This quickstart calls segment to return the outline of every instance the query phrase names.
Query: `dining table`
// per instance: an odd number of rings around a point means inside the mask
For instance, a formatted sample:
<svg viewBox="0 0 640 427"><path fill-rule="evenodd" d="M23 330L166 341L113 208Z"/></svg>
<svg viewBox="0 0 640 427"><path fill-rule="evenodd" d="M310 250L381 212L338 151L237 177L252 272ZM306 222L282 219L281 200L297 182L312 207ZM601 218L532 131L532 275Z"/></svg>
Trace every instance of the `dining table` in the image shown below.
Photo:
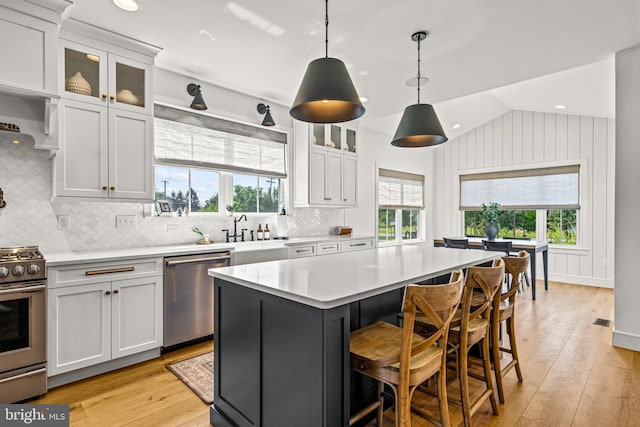
<svg viewBox="0 0 640 427"><path fill-rule="evenodd" d="M497 238L493 241L511 241L513 251L518 251L522 250L528 252L530 256L531 274L531 285L532 299L536 300L536 279L537 265L536 254L541 252L542 258L544 286L545 291L548 290L548 252L549 246L548 242L525 239L519 239ZM487 239L475 237L450 237L454 239L468 239L469 249L475 249L484 250L483 241ZM434 247L445 247L444 239L434 239Z"/></svg>

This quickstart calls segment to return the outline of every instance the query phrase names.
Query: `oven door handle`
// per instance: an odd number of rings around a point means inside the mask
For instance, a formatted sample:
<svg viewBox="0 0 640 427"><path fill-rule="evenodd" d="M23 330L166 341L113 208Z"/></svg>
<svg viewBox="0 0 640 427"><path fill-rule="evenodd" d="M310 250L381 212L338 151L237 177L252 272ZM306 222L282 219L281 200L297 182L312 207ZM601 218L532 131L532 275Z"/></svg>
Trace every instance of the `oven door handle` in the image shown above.
<svg viewBox="0 0 640 427"><path fill-rule="evenodd" d="M46 368L41 368L34 371L27 372L19 375L6 378L2 379L0 379L0 384L2 384L14 381L23 378L25 378L37 375L44 373L46 373Z"/></svg>
<svg viewBox="0 0 640 427"><path fill-rule="evenodd" d="M42 285L30 286L17 288L7 289L0 290L0 295L13 294L22 293L37 292L45 289L46 286L44 284Z"/></svg>
<svg viewBox="0 0 640 427"><path fill-rule="evenodd" d="M165 262L166 266L169 266L181 264L194 263L208 261L221 261L228 260L231 258L228 254L224 256L213 257L203 258L196 258L180 260L170 260Z"/></svg>

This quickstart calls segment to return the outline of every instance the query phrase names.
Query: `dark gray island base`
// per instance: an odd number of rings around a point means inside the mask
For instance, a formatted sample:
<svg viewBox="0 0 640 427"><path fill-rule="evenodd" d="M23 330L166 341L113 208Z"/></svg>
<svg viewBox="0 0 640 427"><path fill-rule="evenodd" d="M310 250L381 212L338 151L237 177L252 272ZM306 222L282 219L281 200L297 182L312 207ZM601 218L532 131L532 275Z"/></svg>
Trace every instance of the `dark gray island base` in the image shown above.
<svg viewBox="0 0 640 427"><path fill-rule="evenodd" d="M214 402L210 410L210 422L216 427L348 427L350 415L375 399L376 387L374 382L351 371L349 364L349 337L351 331L380 320L394 323L402 301L404 285L441 276L455 269L484 262L498 255L472 251L432 248L423 249L428 254L412 253L419 249L373 249L351 257L326 255L317 267L314 260L289 260L209 270L214 279L215 300ZM376 267L381 254L388 260L389 251L405 257L405 265L387 268ZM437 258L431 268L417 266L433 258ZM326 263L331 261L330 266L341 271L328 270ZM330 299L323 299L330 292ZM358 279L366 285L357 284ZM344 290L344 297L338 295Z"/></svg>

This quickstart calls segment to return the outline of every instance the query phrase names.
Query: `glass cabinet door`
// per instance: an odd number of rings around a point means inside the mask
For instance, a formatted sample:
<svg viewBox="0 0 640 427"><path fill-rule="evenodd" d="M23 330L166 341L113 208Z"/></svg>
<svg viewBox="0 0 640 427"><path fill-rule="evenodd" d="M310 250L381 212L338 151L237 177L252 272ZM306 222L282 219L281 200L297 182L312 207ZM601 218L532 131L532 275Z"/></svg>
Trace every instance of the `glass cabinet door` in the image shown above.
<svg viewBox="0 0 640 427"><path fill-rule="evenodd" d="M322 146L324 147L327 143L325 133L325 125L323 124L313 124L312 127L312 140L314 145Z"/></svg>
<svg viewBox="0 0 640 427"><path fill-rule="evenodd" d="M149 110L152 103L148 89L147 80L150 75L150 66L146 64L120 57L116 55L110 54L109 69L109 88L111 99L111 106L123 109L140 112L143 110Z"/></svg>
<svg viewBox="0 0 640 427"><path fill-rule="evenodd" d="M343 148L348 152L356 154L356 131L351 129L346 129L345 147Z"/></svg>
<svg viewBox="0 0 640 427"><path fill-rule="evenodd" d="M63 88L65 96L87 102L106 103L106 75L105 75L107 56L105 52L90 49L80 45L69 45L64 47L64 76Z"/></svg>
<svg viewBox="0 0 640 427"><path fill-rule="evenodd" d="M338 150L342 150L342 127L340 126L334 125L330 125L330 138L329 147L334 148Z"/></svg>

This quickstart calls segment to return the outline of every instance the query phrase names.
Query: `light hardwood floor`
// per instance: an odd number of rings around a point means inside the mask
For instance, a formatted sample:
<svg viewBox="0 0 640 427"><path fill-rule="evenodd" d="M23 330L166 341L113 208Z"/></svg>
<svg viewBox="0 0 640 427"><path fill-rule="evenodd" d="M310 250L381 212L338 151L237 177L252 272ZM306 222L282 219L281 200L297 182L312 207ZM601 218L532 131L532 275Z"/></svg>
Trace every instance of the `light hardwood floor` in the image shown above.
<svg viewBox="0 0 640 427"><path fill-rule="evenodd" d="M512 369L505 379L506 404L499 406L500 416L493 416L488 401L474 418L474 424L496 426L640 426L640 353L611 347L611 328L591 324L596 318L613 319L613 290L551 282L549 291L544 292L542 283L538 282L538 300L531 301L530 291L518 295L516 311L517 332L524 382L519 384ZM167 364L210 351L213 345L209 342L166 354L161 358L52 390L40 399L30 403L65 403L71 406L71 426L209 426L209 408L166 368ZM461 423L461 413L457 407L450 405L453 425ZM413 427L431 426L427 422L414 415ZM429 405L422 395L414 398L420 404Z"/></svg>

